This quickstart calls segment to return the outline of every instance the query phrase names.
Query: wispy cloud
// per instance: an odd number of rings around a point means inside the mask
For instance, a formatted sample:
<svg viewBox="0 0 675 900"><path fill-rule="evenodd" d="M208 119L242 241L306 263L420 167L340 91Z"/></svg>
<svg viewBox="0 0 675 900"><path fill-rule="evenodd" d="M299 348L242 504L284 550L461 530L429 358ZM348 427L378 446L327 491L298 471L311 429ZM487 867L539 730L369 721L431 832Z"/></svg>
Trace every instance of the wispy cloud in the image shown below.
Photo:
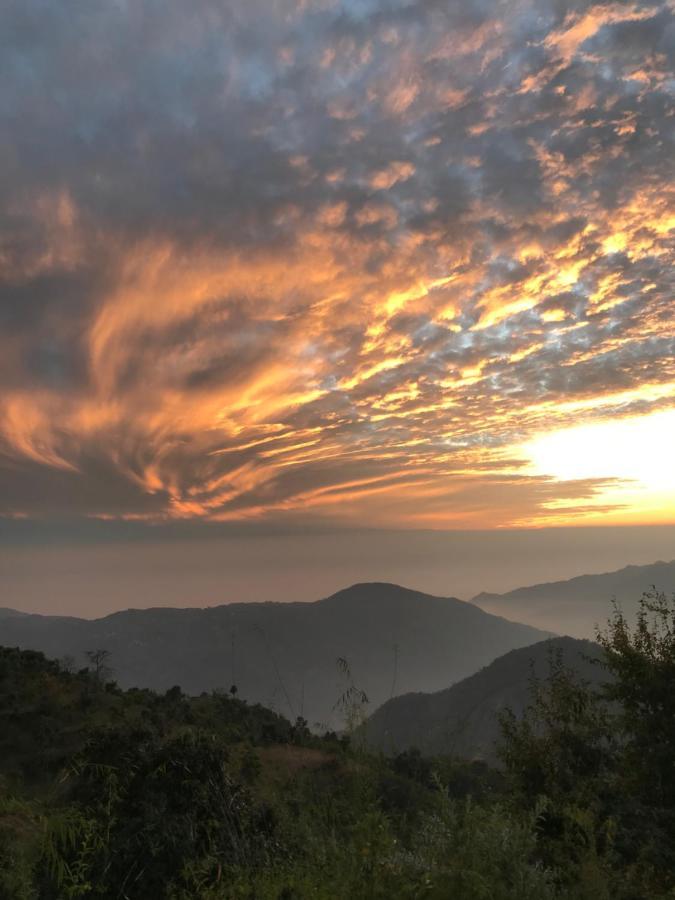
<svg viewBox="0 0 675 900"><path fill-rule="evenodd" d="M640 496L619 491L612 467L592 478L555 478L555 471L534 471L523 449L542 432L651 413L675 406L675 308L673 304L673 16L668 3L432 2L401 0L326 0L214 3L59 4L16 0L0 12L0 193L0 514L36 516L59 513L136 518L304 519L387 525L487 527L577 519L639 520Z"/></svg>

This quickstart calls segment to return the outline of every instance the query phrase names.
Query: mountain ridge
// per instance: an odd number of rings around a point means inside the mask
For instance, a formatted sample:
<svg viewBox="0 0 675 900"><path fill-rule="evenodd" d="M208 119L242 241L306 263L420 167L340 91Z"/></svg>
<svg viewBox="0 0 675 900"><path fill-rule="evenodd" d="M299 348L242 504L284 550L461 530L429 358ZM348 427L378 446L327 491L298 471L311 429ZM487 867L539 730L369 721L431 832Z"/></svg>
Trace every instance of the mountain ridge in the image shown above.
<svg viewBox="0 0 675 900"><path fill-rule="evenodd" d="M177 607L173 606L129 607L111 612L91 619L78 616L66 616L22 611L0 606L0 615L34 616L44 619L66 619L87 622L102 622L124 614L141 614L157 612L181 614L203 613L239 607L267 607L304 608L341 602L354 599L357 594L362 601L371 602L381 599L388 603L401 596L422 596L428 599L465 605L469 602L453 596L446 597L417 590L396 584L392 582L376 581L371 582L366 581L355 583L314 601L277 601L271 600L249 601L231 601L214 605ZM389 595L378 599L373 596L373 592L385 588ZM364 589L368 589L369 594L363 594Z"/></svg>
<svg viewBox="0 0 675 900"><path fill-rule="evenodd" d="M333 704L344 689L344 678L335 668L338 656L347 659L355 682L366 691L374 707L388 698L395 668L401 690L439 689L462 678L507 650L532 643L546 633L486 612L476 606L454 598L437 597L383 582L355 584L313 603L234 603L198 609L155 608L122 611L94 620L29 615L0 618L0 644L41 651L54 658L73 657L76 665L85 663L85 651L100 648L111 651L110 664L122 687L140 686L163 690L180 683L189 694L237 684L239 696L276 708L292 718L300 714L311 721L334 722Z"/></svg>
<svg viewBox="0 0 675 900"><path fill-rule="evenodd" d="M568 579L520 587L504 593L483 592L474 596L470 602L490 613L525 622L541 629L587 639L595 637L597 624L602 626L612 614L614 600L629 618L634 617L641 595L653 586L658 590L668 593L675 591L675 561L659 561L646 565L628 565L618 570L601 573L581 575Z"/></svg>
<svg viewBox="0 0 675 900"><path fill-rule="evenodd" d="M388 753L395 753L415 748L428 755L447 754L468 758L479 758L494 764L497 760L495 743L499 736L499 715L502 710L509 708L520 716L530 701L530 680L533 674L540 678L547 676L551 659L560 653L564 664L573 669L581 677L596 685L603 681L603 668L596 663L603 655L598 644L565 636L553 638L510 651L466 678L443 690L402 694L389 700L375 711L361 727L360 734L370 746Z"/></svg>

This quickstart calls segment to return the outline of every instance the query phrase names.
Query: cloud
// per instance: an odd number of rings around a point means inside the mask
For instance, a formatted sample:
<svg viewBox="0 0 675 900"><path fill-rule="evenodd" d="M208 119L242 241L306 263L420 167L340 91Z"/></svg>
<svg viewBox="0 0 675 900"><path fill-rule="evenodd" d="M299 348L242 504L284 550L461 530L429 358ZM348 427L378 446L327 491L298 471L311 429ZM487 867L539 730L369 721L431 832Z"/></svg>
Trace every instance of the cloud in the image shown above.
<svg viewBox="0 0 675 900"><path fill-rule="evenodd" d="M34 0L6 4L0 16L0 161L0 514L170 519L315 521L479 527L640 514L617 495L611 477L565 481L530 472L517 449L537 434L588 421L651 413L675 405L672 162L672 12L666 3L519 2L508 5L370 0L362 2L194 3L188 15L182 2L46 6Z"/></svg>

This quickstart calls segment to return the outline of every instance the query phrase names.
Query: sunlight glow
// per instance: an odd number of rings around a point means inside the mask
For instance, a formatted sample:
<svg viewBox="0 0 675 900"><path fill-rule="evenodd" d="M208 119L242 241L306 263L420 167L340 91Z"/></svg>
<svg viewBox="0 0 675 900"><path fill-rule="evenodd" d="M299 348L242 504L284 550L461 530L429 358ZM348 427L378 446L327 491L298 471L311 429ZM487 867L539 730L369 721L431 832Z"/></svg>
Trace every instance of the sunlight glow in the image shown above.
<svg viewBox="0 0 675 900"><path fill-rule="evenodd" d="M537 474L549 475L561 480L584 479L623 479L635 482L648 490L668 492L675 489L675 410L671 409L645 416L593 423L542 435L527 443L523 448Z"/></svg>
<svg viewBox="0 0 675 900"><path fill-rule="evenodd" d="M594 421L574 427L541 434L517 449L529 459L527 474L552 478L560 495L544 501L539 516L526 515L512 523L520 527L561 526L573 524L596 525L634 525L675 523L675 468L672 449L675 442L675 408L644 415ZM583 503L573 499L570 492L586 491Z"/></svg>
<svg viewBox="0 0 675 900"><path fill-rule="evenodd" d="M670 409L647 416L638 416L610 421L597 422L542 435L529 442L523 448L537 474L552 476L562 481L577 479L619 479L631 482L630 492L643 488L646 492L662 492L664 497L675 490L675 467L673 449L675 445L675 410Z"/></svg>

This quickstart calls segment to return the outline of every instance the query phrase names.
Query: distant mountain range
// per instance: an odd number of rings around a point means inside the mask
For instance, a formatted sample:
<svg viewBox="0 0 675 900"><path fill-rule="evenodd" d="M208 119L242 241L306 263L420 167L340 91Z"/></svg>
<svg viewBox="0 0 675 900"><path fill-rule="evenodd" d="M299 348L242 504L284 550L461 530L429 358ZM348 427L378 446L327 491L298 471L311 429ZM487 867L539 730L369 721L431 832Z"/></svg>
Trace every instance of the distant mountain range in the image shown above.
<svg viewBox="0 0 675 900"><path fill-rule="evenodd" d="M541 640L546 633L529 626L511 622L457 599L435 597L388 583L357 584L316 603L239 603L203 609L160 608L122 611L96 620L19 614L0 610L0 645L40 650L52 658L72 657L77 669L85 665L85 650L107 649L115 678L123 687L144 686L163 691L177 684L190 694L236 685L240 698L262 703L291 718L301 714L312 724L319 722L335 727L339 722L333 706L347 684L336 666L337 657L347 659L355 684L368 693L370 711L399 692L439 690L467 676L509 650Z"/></svg>
<svg viewBox="0 0 675 900"><path fill-rule="evenodd" d="M642 594L652 586L669 594L675 592L675 561L639 566L628 566L618 571L603 574L578 576L569 580L520 588L503 594L481 593L471 601L485 611L529 624L547 631L591 639L596 637L596 625L604 626L612 611L612 601L615 599L626 615L632 620Z"/></svg>
<svg viewBox="0 0 675 900"><path fill-rule="evenodd" d="M28 614L15 610L7 608L0 607L0 619L4 618L15 617L20 617Z"/></svg>
<svg viewBox="0 0 675 900"><path fill-rule="evenodd" d="M514 650L498 658L485 668L445 690L432 693L411 693L396 697L379 708L361 728L361 735L370 746L392 753L416 747L428 755L449 754L468 759L480 758L493 763L496 759L495 744L500 735L499 713L507 707L520 716L531 701L530 680L533 674L544 679L550 670L551 654L561 653L564 663L589 682L597 684L606 679L604 668L590 661L599 659L602 652L598 644L565 637L540 642L528 647Z"/></svg>
<svg viewBox="0 0 675 900"><path fill-rule="evenodd" d="M619 571L522 588L503 594L478 594L470 604L453 598L435 597L387 583L357 584L316 603L238 603L203 609L158 608L122 611L97 620L33 615L0 608L0 645L40 650L54 658L72 657L75 667L86 665L86 650L109 650L114 677L123 687L144 686L163 691L178 683L189 694L237 685L239 697L271 707L291 719L302 714L311 724L340 725L334 706L347 684L336 665L338 656L348 661L355 684L367 692L370 712L392 697L402 722L393 733L389 720L385 730L379 709L369 726L388 731L387 741L405 744L411 733L428 747L441 747L452 739L458 752L484 752L492 734L494 718L476 691L499 670L477 671L492 662L508 665L497 657L557 633L584 638L595 637L595 623L604 624L612 610L613 597L631 619L643 592L653 585L666 592L675 591L675 562L628 567ZM451 711L434 726L450 689L453 709L476 708L460 736ZM439 692L440 700L416 699L399 694ZM476 673L477 682L454 684ZM424 709L430 708L427 739ZM525 659L516 655L509 666ZM491 693L496 702L505 699Z"/></svg>

